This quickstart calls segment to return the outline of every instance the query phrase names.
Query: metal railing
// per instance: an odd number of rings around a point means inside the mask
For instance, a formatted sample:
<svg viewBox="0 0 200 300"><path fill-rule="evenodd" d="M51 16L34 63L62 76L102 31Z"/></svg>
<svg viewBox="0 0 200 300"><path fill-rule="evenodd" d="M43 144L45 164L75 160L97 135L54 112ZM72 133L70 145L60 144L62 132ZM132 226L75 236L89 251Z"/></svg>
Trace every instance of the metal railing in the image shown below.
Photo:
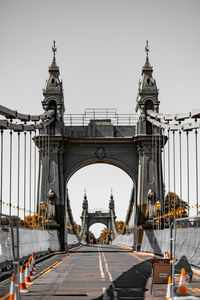
<svg viewBox="0 0 200 300"><path fill-rule="evenodd" d="M103 121L107 123L111 122L110 123L115 126L135 126L138 120L138 115L136 114L118 114L116 109L99 109L89 108L84 110L86 111L82 114L64 114L64 122L66 126L87 126L90 122L92 120L99 120Z"/></svg>
<svg viewBox="0 0 200 300"><path fill-rule="evenodd" d="M96 208L94 209L88 209L88 213L97 213L95 212L100 213L109 213L109 209L106 209Z"/></svg>

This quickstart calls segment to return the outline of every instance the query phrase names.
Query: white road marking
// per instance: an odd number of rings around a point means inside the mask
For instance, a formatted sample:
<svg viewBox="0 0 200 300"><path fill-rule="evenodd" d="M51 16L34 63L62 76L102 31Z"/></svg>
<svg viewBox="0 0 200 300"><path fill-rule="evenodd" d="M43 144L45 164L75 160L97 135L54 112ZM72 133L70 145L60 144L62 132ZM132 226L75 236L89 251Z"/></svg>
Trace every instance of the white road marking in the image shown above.
<svg viewBox="0 0 200 300"><path fill-rule="evenodd" d="M101 257L100 248L98 244L99 258L99 267L101 275L102 280L105 280L105 275L103 269Z"/></svg>
<svg viewBox="0 0 200 300"><path fill-rule="evenodd" d="M109 278L109 281L112 282L113 280L112 276L109 270L107 261L105 256L101 248L101 252L103 256L104 260L105 267Z"/></svg>

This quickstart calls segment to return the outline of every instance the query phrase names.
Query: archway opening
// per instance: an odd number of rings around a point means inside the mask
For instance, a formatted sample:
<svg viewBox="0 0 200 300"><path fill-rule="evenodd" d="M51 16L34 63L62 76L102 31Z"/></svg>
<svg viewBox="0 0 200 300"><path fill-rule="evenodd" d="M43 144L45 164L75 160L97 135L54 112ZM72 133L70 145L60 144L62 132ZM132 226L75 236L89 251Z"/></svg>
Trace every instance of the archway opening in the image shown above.
<svg viewBox="0 0 200 300"><path fill-rule="evenodd" d="M109 211L109 201L112 192L115 204L115 208L116 220L121 221L125 221L126 216L129 203L133 186L133 182L129 175L124 171L118 167L111 165L103 163L99 163L86 166L80 169L72 175L68 182L68 192L72 211L74 220L77 224L81 224L80 217L82 213L82 204L85 192L87 196L88 204L89 211ZM106 226L98 223L94 225L95 230L94 234L100 232L103 226L104 229Z"/></svg>
<svg viewBox="0 0 200 300"><path fill-rule="evenodd" d="M99 240L102 233L102 232L106 230L107 228L104 224L100 223L96 223L92 225L91 225L89 229L89 230L94 236L97 241Z"/></svg>

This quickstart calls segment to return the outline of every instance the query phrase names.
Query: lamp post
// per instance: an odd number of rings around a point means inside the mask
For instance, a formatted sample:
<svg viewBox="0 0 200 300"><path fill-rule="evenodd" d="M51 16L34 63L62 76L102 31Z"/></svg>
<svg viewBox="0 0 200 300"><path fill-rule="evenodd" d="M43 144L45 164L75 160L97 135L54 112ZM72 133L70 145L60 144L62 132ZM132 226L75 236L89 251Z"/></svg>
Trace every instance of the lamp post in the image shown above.
<svg viewBox="0 0 200 300"><path fill-rule="evenodd" d="M159 216L160 218L161 204L159 200L158 200L155 205L156 209L156 213L158 218L158 229L160 229L160 221Z"/></svg>
<svg viewBox="0 0 200 300"><path fill-rule="evenodd" d="M40 203L40 210L42 217L42 227L44 230L44 217L46 210L46 201L45 203L44 201Z"/></svg>

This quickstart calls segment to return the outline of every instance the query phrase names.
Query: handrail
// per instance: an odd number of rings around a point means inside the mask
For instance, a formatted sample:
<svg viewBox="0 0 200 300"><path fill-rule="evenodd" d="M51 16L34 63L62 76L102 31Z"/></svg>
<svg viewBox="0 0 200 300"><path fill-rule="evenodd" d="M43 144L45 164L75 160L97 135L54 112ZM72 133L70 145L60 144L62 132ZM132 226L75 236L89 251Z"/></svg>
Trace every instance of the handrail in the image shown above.
<svg viewBox="0 0 200 300"><path fill-rule="evenodd" d="M64 114L64 122L66 126L88 126L88 125L92 120L102 122L106 122L108 126L109 125L120 126L136 126L136 124L138 120L138 115L136 114L112 114L114 115L106 114L97 114L97 113L93 115L79 114Z"/></svg>

